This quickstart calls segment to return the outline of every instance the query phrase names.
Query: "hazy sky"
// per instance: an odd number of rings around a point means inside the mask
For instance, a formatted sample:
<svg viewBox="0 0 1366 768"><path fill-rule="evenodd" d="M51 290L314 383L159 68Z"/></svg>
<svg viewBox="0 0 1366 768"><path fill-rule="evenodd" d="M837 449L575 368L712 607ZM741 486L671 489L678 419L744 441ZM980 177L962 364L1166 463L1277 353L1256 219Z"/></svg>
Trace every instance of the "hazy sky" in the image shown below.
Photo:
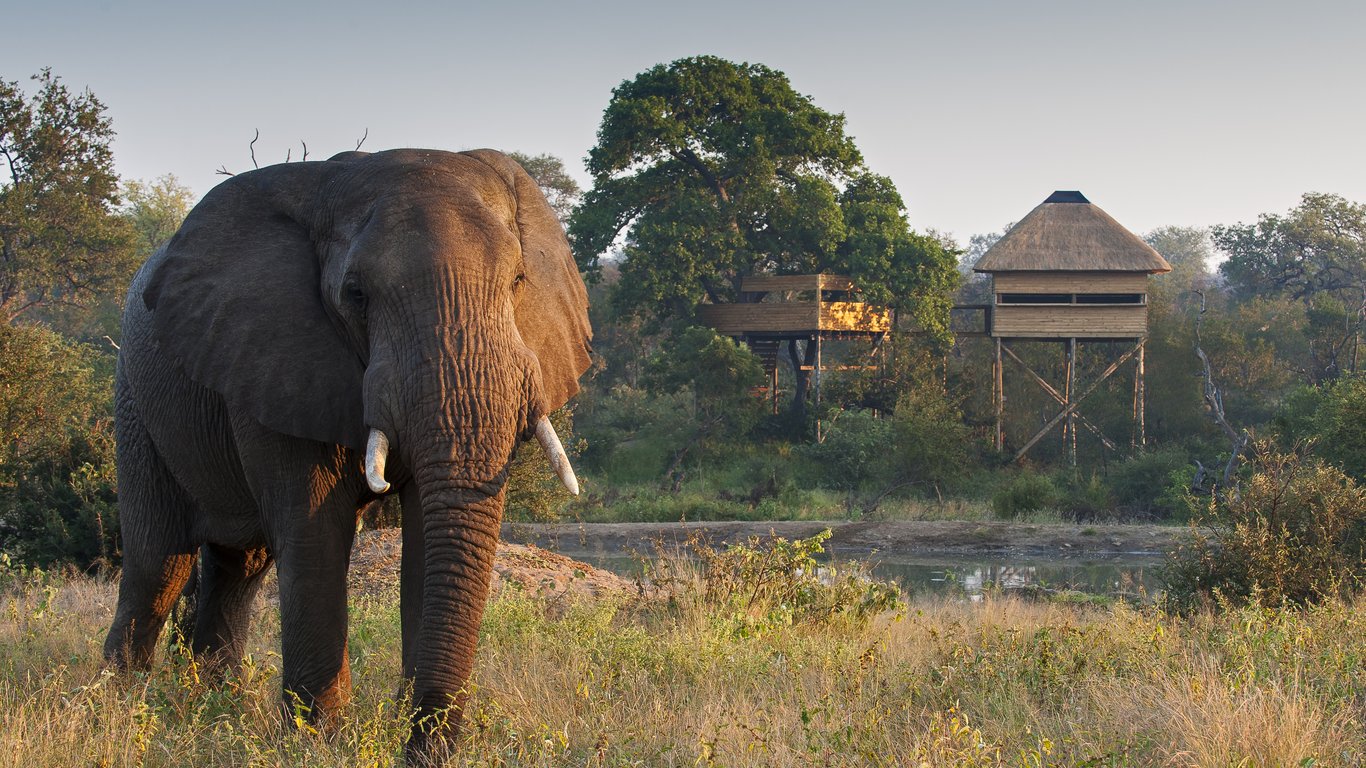
<svg viewBox="0 0 1366 768"><path fill-rule="evenodd" d="M4 0L7 31L0 49L0 78L23 81L46 65L74 87L89 86L107 106L116 130L115 158L122 176L145 179L171 172L201 195L216 182L215 168L249 169L248 143L258 128L257 160L276 162L307 140L312 160L349 148L368 128L367 150L414 145L458 150L483 146L558 155L586 187L582 165L613 87L655 64L702 53L767 65L787 73L794 87L824 109L842 112L870 167L893 178L908 205L912 224L967 237L1018 219L1055 189L1079 189L1131 229L1252 221L1260 213L1286 211L1307 191L1331 192L1366 202L1366 2L1049 2L802 2L516 2L264 2Z"/></svg>

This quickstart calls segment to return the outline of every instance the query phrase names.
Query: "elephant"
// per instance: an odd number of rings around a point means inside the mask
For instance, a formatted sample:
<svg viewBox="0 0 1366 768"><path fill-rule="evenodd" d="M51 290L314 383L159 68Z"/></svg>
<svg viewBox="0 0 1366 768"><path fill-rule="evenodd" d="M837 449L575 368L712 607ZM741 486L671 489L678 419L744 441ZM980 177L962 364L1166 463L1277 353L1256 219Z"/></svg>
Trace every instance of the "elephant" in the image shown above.
<svg viewBox="0 0 1366 768"><path fill-rule="evenodd" d="M190 648L209 667L225 671L240 665L256 592L270 564L279 576L282 685L286 703L330 723L350 697L347 637L346 575L360 512L387 494L398 494L402 510L400 601L403 673L415 707L406 749L420 753L457 732L499 536L509 463L519 442L537 438L564 484L577 494L577 480L547 415L570 400L590 362L588 299L563 229L533 179L513 160L491 149L463 152L399 149L263 167L228 178L205 195L169 242L140 267L128 292L115 380L115 428L123 559L116 611L103 651L114 668L147 669L170 610L197 565L198 605Z"/></svg>

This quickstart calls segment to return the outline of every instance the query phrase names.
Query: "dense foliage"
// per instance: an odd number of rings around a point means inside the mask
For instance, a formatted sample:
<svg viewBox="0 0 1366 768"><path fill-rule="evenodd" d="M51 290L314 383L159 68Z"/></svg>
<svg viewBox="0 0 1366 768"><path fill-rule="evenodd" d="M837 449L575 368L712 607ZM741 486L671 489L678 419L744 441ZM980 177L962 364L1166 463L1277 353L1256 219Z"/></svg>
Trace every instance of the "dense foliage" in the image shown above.
<svg viewBox="0 0 1366 768"><path fill-rule="evenodd" d="M1366 490L1338 469L1313 459L1275 450L1268 444L1257 445L1245 479L1235 491L1223 492L1207 500L1198 513L1195 541L1174 554L1167 576L1168 602L1181 611L1221 601L1239 604L1252 600L1273 606L1285 602L1302 605L1352 597L1366 587Z"/></svg>
<svg viewBox="0 0 1366 768"><path fill-rule="evenodd" d="M616 88L587 163L594 182L571 219L570 231L579 263L591 277L599 274L603 257L624 234L621 264L622 279L611 297L620 309L666 319L690 320L698 303L734 301L743 277L759 274L837 273L853 276L871 300L898 307L925 327L942 332L946 326L949 293L956 283L955 254L934 238L909 231L902 200L890 180L866 169L840 115L828 113L795 91L782 73L757 64L738 64L706 55L654 67Z"/></svg>

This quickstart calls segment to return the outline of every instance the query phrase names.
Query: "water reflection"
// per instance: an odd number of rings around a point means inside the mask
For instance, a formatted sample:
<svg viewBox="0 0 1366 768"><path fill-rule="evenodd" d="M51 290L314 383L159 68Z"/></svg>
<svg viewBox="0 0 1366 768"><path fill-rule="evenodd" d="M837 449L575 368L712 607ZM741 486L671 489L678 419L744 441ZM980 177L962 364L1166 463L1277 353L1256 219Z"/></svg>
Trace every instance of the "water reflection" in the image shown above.
<svg viewBox="0 0 1366 768"><path fill-rule="evenodd" d="M910 595L954 596L978 602L992 592L1041 597L1075 593L1143 601L1151 600L1162 588L1159 572L1162 557L1140 556L1095 561L1026 559L994 560L980 558L926 557L893 557L880 554L871 558L874 577L897 582ZM641 561L630 556L564 552L571 556L623 575L638 576L641 571Z"/></svg>
<svg viewBox="0 0 1366 768"><path fill-rule="evenodd" d="M1041 596L1069 592L1144 600L1149 599L1161 589L1159 574L1162 558L1150 557L1099 561L983 561L932 559L896 560L884 559L875 564L874 573L878 577L898 581L904 589L914 594L959 595L978 602L988 592L1032 594Z"/></svg>

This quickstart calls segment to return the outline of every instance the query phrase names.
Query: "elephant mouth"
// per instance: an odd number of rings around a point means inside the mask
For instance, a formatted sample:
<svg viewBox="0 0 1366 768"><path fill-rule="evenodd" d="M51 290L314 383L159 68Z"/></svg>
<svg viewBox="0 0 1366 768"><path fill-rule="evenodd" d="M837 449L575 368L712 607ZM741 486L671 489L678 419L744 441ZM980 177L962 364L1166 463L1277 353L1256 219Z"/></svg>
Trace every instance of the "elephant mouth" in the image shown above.
<svg viewBox="0 0 1366 768"><path fill-rule="evenodd" d="M535 435L557 476L572 495L579 496L580 490L576 475L560 440L548 417L543 415L536 423ZM372 491L379 494L386 493L391 487L384 477L390 442L382 430L372 427L368 436L364 467L367 483Z"/></svg>

